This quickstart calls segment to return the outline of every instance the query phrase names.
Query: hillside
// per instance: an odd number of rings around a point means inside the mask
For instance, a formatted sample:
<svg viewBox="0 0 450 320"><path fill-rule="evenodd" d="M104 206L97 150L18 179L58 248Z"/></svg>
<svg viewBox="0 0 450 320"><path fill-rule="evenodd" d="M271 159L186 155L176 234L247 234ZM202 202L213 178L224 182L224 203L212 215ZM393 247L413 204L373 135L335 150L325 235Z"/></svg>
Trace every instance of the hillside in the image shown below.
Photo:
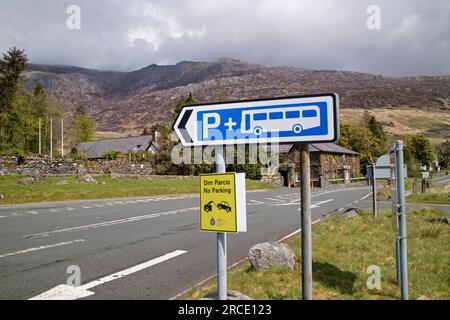
<svg viewBox="0 0 450 320"><path fill-rule="evenodd" d="M264 97L306 94L322 92L337 92L340 96L340 108L345 109L424 109L441 113L450 111L450 76L425 77L389 77L353 72L325 70L311 70L289 67L267 67L230 59L220 59L214 62L192 62L184 61L174 65L161 66L153 64L139 70L127 72L101 71L68 66L29 65L25 75L28 85L32 86L38 82L73 108L82 103L98 123L97 130L104 131L135 134L141 132L143 127L157 122L166 121L171 118L171 112L178 100L190 92L201 102L214 101L220 99L229 100Z"/></svg>

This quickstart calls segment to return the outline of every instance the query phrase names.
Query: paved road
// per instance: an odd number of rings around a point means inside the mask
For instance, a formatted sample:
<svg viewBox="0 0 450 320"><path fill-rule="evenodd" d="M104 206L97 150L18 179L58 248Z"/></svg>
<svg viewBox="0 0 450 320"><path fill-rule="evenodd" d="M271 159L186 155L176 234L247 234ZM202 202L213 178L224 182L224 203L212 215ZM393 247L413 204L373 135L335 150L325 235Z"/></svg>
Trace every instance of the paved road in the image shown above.
<svg viewBox="0 0 450 320"><path fill-rule="evenodd" d="M69 266L79 266L81 273L81 282L93 294L85 299L168 299L215 274L215 234L198 232L198 198L195 194L184 196L135 198L129 199L65 202L10 206L0 206L0 299L29 299L67 282L69 275L66 271ZM278 240L298 229L300 223L299 200L299 190L283 188L269 191L251 192L247 193L248 213L248 233L228 234L228 265L245 258L250 247L259 242ZM370 187L355 187L355 188L320 191L313 191L313 222L331 211L355 205L370 194Z"/></svg>

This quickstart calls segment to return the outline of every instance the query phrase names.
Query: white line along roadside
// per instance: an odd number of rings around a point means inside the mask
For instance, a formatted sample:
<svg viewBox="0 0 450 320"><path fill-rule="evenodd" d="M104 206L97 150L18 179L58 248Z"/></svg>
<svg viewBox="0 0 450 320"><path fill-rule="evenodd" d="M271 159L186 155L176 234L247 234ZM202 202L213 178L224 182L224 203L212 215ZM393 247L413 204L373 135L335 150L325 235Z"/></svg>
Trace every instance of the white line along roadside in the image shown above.
<svg viewBox="0 0 450 320"><path fill-rule="evenodd" d="M64 242L48 245L32 248L27 249L15 252L3 254L4 255L0 255L0 258L17 255L40 250L62 246L76 243L80 242L84 242L84 240L82 239L76 239L76 240Z"/></svg>
<svg viewBox="0 0 450 320"><path fill-rule="evenodd" d="M168 211L164 212L154 213L146 215L137 216L115 220L111 220L99 223L68 228L56 230L49 231L41 233L33 234L22 236L22 238L29 238L44 237L52 234L56 234L66 232L71 232L90 229L94 228L103 227L125 223L131 222L153 218L162 216L163 215L176 214L180 213L193 212L199 208L197 207L193 207L191 208L187 208Z"/></svg>
<svg viewBox="0 0 450 320"><path fill-rule="evenodd" d="M181 250L176 250L174 251L159 257L137 265L90 282L79 287L75 287L64 284L57 286L43 293L29 299L30 300L74 300L94 295L95 293L88 290L103 284L126 276L145 269L183 254L187 253L187 251Z"/></svg>

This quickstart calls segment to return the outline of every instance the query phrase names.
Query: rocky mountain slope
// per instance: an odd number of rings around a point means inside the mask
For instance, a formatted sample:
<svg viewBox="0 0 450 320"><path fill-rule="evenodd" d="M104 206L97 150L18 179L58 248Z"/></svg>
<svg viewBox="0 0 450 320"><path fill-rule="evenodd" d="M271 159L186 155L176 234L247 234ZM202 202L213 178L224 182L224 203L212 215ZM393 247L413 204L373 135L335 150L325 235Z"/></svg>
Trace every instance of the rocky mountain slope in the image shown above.
<svg viewBox="0 0 450 320"><path fill-rule="evenodd" d="M56 95L71 107L82 104L97 121L97 130L123 132L135 134L156 122L166 121L171 118L171 112L179 99L191 93L201 102L293 95L327 92L337 92L340 96L340 108L413 108L450 110L450 76L422 77L388 77L354 72L323 70L311 70L289 67L267 67L230 59L220 59L214 62L190 62L184 61L174 65L159 66L154 64L132 72L101 71L68 66L29 65L25 75L28 85L32 86L39 82L50 92Z"/></svg>

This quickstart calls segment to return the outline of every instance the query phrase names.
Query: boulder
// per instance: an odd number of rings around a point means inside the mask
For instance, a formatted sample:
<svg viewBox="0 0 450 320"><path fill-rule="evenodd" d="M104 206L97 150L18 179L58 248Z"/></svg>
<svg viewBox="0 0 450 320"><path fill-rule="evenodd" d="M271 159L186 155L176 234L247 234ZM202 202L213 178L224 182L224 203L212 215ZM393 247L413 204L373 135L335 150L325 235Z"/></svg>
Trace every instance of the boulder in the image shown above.
<svg viewBox="0 0 450 320"><path fill-rule="evenodd" d="M286 267L291 270L295 270L295 255L293 250L287 244L283 243L274 243L264 242L266 243L261 243L254 246L249 250L248 257L251 264L256 271L260 271L272 267Z"/></svg>
<svg viewBox="0 0 450 320"><path fill-rule="evenodd" d="M77 169L77 177L82 177L86 175L87 175L87 171L85 167L81 166L80 165Z"/></svg>
<svg viewBox="0 0 450 320"><path fill-rule="evenodd" d="M252 300L251 298L246 295L239 292L238 291L230 290L231 291L227 291L227 300ZM207 294L201 299L199 300L216 300L217 298L217 290L216 292L212 292Z"/></svg>
<svg viewBox="0 0 450 320"><path fill-rule="evenodd" d="M7 175L9 173L7 169L5 168L0 168L0 176Z"/></svg>
<svg viewBox="0 0 450 320"><path fill-rule="evenodd" d="M6 197L2 194L0 194L0 200L5 198Z"/></svg>
<svg viewBox="0 0 450 320"><path fill-rule="evenodd" d="M341 218L351 218L359 215L360 213L359 209L357 208L349 208L343 211L340 215Z"/></svg>
<svg viewBox="0 0 450 320"><path fill-rule="evenodd" d="M44 180L44 177L42 173L37 169L32 169L28 171L28 176L34 179L35 181L35 182Z"/></svg>
<svg viewBox="0 0 450 320"><path fill-rule="evenodd" d="M34 183L35 182L34 178L30 177L25 177L18 180L18 182L19 184L24 185L29 185Z"/></svg>
<svg viewBox="0 0 450 320"><path fill-rule="evenodd" d="M97 184L98 182L90 175L85 175L79 179L79 182L82 183L92 183Z"/></svg>
<svg viewBox="0 0 450 320"><path fill-rule="evenodd" d="M110 174L110 178L113 180L119 179L120 177L120 175L116 173L112 172Z"/></svg>

